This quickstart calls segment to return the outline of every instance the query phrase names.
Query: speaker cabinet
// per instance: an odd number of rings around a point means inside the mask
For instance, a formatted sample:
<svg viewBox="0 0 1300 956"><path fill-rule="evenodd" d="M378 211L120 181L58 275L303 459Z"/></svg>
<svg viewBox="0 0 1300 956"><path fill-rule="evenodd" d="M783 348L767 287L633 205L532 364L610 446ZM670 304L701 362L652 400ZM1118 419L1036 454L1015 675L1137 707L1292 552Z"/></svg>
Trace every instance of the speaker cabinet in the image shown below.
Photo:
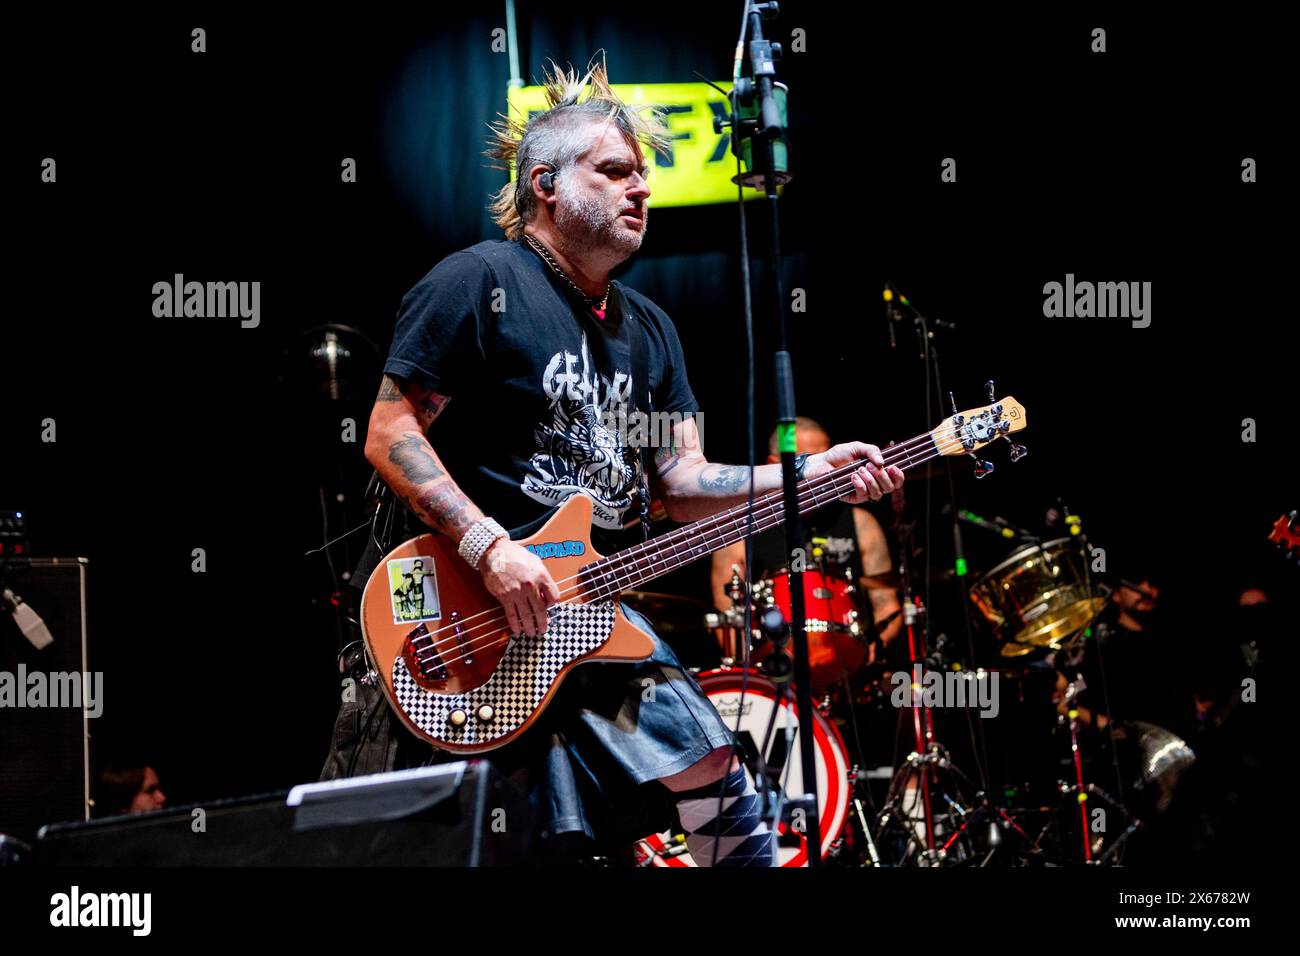
<svg viewBox="0 0 1300 956"><path fill-rule="evenodd" d="M81 558L33 558L7 561L0 569L0 581L41 617L54 641L39 650L21 631L9 612L0 607L0 702L0 832L31 842L40 826L54 821L85 820L89 811L89 724L80 682L87 672L86 641L86 560ZM33 675L44 675L44 706L27 706L34 698ZM71 679L52 680L53 675L67 675L80 674L75 682L78 700L75 706L51 706L69 703Z"/></svg>
<svg viewBox="0 0 1300 956"><path fill-rule="evenodd" d="M469 761L304 785L288 791L74 824L57 824L41 829L33 857L39 866L368 866L379 865L462 866L527 865L536 863L536 813L522 790L483 761Z"/></svg>

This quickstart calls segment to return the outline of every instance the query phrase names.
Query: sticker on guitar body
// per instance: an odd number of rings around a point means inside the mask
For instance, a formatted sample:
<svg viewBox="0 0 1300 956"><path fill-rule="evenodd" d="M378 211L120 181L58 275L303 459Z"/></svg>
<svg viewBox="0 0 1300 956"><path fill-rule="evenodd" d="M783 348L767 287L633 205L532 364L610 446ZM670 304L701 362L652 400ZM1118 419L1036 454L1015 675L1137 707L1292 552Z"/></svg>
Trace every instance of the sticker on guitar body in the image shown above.
<svg viewBox="0 0 1300 956"><path fill-rule="evenodd" d="M390 598L395 624L401 624L441 619L441 614L434 559L428 555L389 560L387 564Z"/></svg>
<svg viewBox="0 0 1300 956"><path fill-rule="evenodd" d="M568 540L557 542L544 542L535 544L525 545L525 548L541 558L563 557L573 555L581 555L585 553L585 542L576 540Z"/></svg>

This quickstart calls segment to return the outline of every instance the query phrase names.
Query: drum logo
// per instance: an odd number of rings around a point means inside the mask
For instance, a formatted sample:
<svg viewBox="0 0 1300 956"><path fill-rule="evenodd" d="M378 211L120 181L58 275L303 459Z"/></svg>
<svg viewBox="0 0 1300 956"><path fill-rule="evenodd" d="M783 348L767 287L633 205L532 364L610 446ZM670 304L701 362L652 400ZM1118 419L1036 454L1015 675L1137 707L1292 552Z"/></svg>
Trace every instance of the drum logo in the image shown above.
<svg viewBox="0 0 1300 956"><path fill-rule="evenodd" d="M743 714L740 705L740 695L734 696L719 696L711 699L720 717L735 717ZM744 704L743 715L748 716L752 709L754 698L750 697Z"/></svg>

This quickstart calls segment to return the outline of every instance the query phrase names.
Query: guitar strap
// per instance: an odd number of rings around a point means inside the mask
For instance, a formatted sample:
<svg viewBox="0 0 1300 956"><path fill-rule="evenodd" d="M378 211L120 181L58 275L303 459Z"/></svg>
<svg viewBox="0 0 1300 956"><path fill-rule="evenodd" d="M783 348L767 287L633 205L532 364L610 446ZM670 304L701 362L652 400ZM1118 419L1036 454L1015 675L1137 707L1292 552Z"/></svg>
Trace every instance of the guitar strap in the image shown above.
<svg viewBox="0 0 1300 956"><path fill-rule="evenodd" d="M615 307L617 318L626 326L632 379L632 412L640 411L646 416L646 427L643 431L629 425L629 434L642 434L648 436L654 432L649 427L649 416L653 410L653 398L649 383L647 351L645 332L639 317L628 310L625 297L617 286L611 286L610 305ZM648 491L649 457L647 442L637 446L637 452L640 458L640 473L637 490L640 508L640 521L643 540L648 540L650 536L650 504Z"/></svg>

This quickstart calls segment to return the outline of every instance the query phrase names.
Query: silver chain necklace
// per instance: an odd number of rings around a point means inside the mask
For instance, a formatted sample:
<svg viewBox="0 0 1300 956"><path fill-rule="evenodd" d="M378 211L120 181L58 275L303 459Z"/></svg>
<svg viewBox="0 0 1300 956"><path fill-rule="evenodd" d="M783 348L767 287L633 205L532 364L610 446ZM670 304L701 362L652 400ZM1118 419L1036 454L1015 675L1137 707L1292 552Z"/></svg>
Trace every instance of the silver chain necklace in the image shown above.
<svg viewBox="0 0 1300 956"><path fill-rule="evenodd" d="M605 310L611 286L608 282L603 295L598 298L588 296L565 272L543 244L530 235L525 233L524 237L529 244L558 275L562 277L575 292L593 309Z"/></svg>

